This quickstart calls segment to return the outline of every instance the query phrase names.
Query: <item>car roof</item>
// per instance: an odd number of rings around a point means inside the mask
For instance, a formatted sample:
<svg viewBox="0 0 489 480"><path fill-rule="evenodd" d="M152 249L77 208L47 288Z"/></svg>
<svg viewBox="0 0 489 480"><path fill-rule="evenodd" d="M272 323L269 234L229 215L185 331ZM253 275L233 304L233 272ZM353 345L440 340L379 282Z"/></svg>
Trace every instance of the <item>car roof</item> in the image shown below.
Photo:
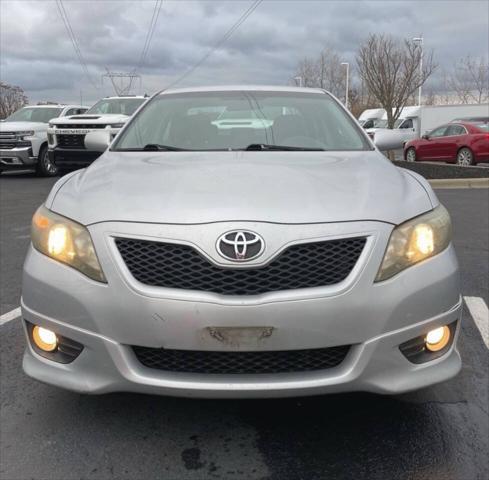
<svg viewBox="0 0 489 480"><path fill-rule="evenodd" d="M471 117L463 117L450 121L453 122L489 122L489 116L475 116Z"/></svg>
<svg viewBox="0 0 489 480"><path fill-rule="evenodd" d="M223 85L221 86L193 87L181 88L174 88L164 89L159 92L158 95L181 93L215 92L230 91L270 91L279 92L302 93L317 93L324 94L327 92L319 88L311 88L301 87L283 86L239 85Z"/></svg>
<svg viewBox="0 0 489 480"><path fill-rule="evenodd" d="M63 108L67 107L67 105L61 104L51 104L47 105L26 105L23 107L30 108L42 109L45 108Z"/></svg>
<svg viewBox="0 0 489 480"><path fill-rule="evenodd" d="M23 107L30 108L42 109L45 108L59 108L63 109L68 108L88 108L90 107L79 105L74 105L68 104L70 105L62 104L51 104L47 105L26 105Z"/></svg>
<svg viewBox="0 0 489 480"><path fill-rule="evenodd" d="M120 96L110 96L104 97L101 99L99 100L110 99L121 99L125 98L132 99L136 98L141 99L148 98L148 97L141 95L124 95Z"/></svg>

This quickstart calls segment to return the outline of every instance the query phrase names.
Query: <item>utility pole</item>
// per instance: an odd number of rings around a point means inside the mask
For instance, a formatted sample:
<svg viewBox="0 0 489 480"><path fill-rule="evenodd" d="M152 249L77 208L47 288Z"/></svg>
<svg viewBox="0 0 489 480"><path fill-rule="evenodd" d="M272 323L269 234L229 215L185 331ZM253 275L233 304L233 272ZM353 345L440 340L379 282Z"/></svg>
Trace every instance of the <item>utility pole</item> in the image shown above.
<svg viewBox="0 0 489 480"><path fill-rule="evenodd" d="M422 90L421 80L423 76L423 38L422 36L420 37L416 37L412 38L413 42L417 43L420 49L419 71L420 79L420 83L418 93L418 106L421 106Z"/></svg>
<svg viewBox="0 0 489 480"><path fill-rule="evenodd" d="M129 94L135 79L138 79L140 88L141 88L141 76L134 71L130 72L112 72L106 67L107 74L102 75L102 84L104 78L109 78L116 94L120 96Z"/></svg>
<svg viewBox="0 0 489 480"><path fill-rule="evenodd" d="M347 62L342 62L341 65L346 66L346 84L345 101L345 105L347 110L349 110L349 63Z"/></svg>

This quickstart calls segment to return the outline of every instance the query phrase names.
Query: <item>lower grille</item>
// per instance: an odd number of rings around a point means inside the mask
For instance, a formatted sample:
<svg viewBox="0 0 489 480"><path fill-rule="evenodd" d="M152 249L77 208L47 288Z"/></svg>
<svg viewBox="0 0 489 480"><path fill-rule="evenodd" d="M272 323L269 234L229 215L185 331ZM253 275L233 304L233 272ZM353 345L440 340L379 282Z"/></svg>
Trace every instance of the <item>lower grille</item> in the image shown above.
<svg viewBox="0 0 489 480"><path fill-rule="evenodd" d="M257 351L235 352L178 350L132 346L133 351L140 363L149 368L172 372L212 374L264 374L301 372L322 370L335 367L343 362L351 346L340 346L316 349L280 351Z"/></svg>
<svg viewBox="0 0 489 480"><path fill-rule="evenodd" d="M16 147L18 145L15 143L5 143L1 141L0 142L0 149L12 149Z"/></svg>
<svg viewBox="0 0 489 480"><path fill-rule="evenodd" d="M153 286L211 292L226 295L253 295L276 291L332 285L340 282L347 277L355 265L366 243L366 237L359 237L293 245L287 249L265 266L252 268L225 268L214 265L189 246L125 238L116 238L116 244L121 255L132 275L142 283Z"/></svg>
<svg viewBox="0 0 489 480"><path fill-rule="evenodd" d="M64 148L85 149L84 139L86 135L59 134L57 137L57 146Z"/></svg>

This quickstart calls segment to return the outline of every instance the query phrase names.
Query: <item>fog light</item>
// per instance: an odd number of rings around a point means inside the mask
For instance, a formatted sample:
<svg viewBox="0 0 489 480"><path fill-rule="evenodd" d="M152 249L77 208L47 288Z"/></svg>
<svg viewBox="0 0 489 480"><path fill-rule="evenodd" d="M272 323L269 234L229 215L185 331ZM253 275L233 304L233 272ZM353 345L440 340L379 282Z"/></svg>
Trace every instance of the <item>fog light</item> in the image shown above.
<svg viewBox="0 0 489 480"><path fill-rule="evenodd" d="M52 352L57 349L58 344L58 340L56 334L52 331L42 327L34 326L32 333L32 337L35 344L39 348L44 351L48 352Z"/></svg>
<svg viewBox="0 0 489 480"><path fill-rule="evenodd" d="M439 327L428 332L425 338L425 345L428 351L436 352L442 350L449 343L451 335L449 327L445 325L446 326Z"/></svg>

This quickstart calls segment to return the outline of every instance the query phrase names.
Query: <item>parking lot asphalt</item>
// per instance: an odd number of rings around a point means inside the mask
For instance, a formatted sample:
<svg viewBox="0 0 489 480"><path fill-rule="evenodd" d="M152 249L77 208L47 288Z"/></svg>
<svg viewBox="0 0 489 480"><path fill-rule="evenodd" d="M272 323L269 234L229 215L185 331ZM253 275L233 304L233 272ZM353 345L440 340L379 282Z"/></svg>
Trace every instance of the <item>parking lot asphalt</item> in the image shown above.
<svg viewBox="0 0 489 480"><path fill-rule="evenodd" d="M459 346L463 361L462 373L450 381L413 393L391 397L359 393L296 399L239 401L193 400L121 393L99 396L79 395L42 384L25 376L21 368L24 341L19 318L0 326L1 349L0 478L7 480L22 479L246 479L434 479L467 480L489 478L488 350L468 310L464 307L464 317ZM22 263L29 241L30 217L46 196L55 179L41 179L27 173L0 176L0 314L19 307ZM489 304L488 189L437 190L440 199L450 211L454 226L454 242L460 260L463 296L480 296Z"/></svg>

